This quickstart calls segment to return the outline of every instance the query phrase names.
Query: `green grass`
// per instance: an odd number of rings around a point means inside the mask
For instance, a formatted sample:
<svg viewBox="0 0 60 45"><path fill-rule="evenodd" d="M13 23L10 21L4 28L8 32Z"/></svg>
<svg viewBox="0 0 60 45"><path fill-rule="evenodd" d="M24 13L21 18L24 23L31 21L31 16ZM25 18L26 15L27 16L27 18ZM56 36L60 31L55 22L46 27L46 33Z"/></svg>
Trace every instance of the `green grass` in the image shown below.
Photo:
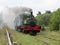
<svg viewBox="0 0 60 45"><path fill-rule="evenodd" d="M5 30L1 29L0 30L0 45L7 45L7 40Z"/></svg>
<svg viewBox="0 0 60 45"><path fill-rule="evenodd" d="M47 31L41 32L36 35L37 36L32 36L28 34L25 34L18 32L14 30L9 30L9 31L12 35L11 36L13 37L13 41L16 42L17 42L18 45L21 45L19 44L24 45L48 45L46 44L47 43L49 44L52 45L60 45L60 41L55 41L58 40L60 40L60 33L58 32L51 31L53 32ZM48 39L49 38L52 38L57 40ZM45 44L44 42L45 42L47 42ZM44 37L49 37L47 38ZM42 41L43 41L43 42L42 42Z"/></svg>
<svg viewBox="0 0 60 45"><path fill-rule="evenodd" d="M46 45L44 42L40 41L37 40L30 35L29 34L25 34L12 30L9 31L13 34L11 36L13 37L13 41L16 42L17 42L18 45L20 44L23 45Z"/></svg>
<svg viewBox="0 0 60 45"><path fill-rule="evenodd" d="M54 32L45 31L43 32L42 32L38 35L35 37L42 40L50 44L51 45L60 45L60 33L58 32L56 32L52 31ZM49 39L50 38L52 39ZM54 39L55 39L55 40L54 41ZM59 40L59 41L58 42L58 40Z"/></svg>

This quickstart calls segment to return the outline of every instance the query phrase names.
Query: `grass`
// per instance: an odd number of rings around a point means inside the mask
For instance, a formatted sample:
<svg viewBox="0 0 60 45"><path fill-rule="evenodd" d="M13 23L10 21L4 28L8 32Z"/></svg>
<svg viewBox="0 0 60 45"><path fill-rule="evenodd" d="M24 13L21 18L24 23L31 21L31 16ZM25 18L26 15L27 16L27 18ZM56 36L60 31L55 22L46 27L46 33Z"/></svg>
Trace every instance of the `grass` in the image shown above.
<svg viewBox="0 0 60 45"><path fill-rule="evenodd" d="M32 36L28 34L23 34L23 33L18 32L14 30L9 30L9 31L12 34L11 36L12 36L14 42L17 42L18 45L48 45L46 43L50 44L50 45L60 45L60 41L56 41L56 40L60 40L60 33L59 32L54 32L53 30L51 33L50 31L44 31L37 34L36 36ZM53 38L53 39L56 39L56 40L48 39L48 38ZM48 38L45 38L45 37L48 37ZM43 43L42 41L44 41ZM45 44L44 42L46 42ZM43 40L41 41L41 40Z"/></svg>
<svg viewBox="0 0 60 45"><path fill-rule="evenodd" d="M45 37L46 36L57 40L60 40L60 32L58 31L49 31L50 28L49 27L45 27L45 30L47 30L43 33Z"/></svg>
<svg viewBox="0 0 60 45"><path fill-rule="evenodd" d="M35 37L38 38L50 44L51 45L60 45L60 34L57 33L59 32L56 32L52 31L54 32L52 32L46 31L42 32L38 35ZM56 34L58 35L55 35ZM49 38L50 38L50 39L49 40ZM58 42L58 40L59 40L59 41Z"/></svg>
<svg viewBox="0 0 60 45"><path fill-rule="evenodd" d="M5 30L1 29L0 30L0 45L7 45L7 40Z"/></svg>
<svg viewBox="0 0 60 45"><path fill-rule="evenodd" d="M11 36L13 37L13 41L16 42L17 42L18 45L21 45L19 44L24 45L47 45L45 43L37 40L30 35L29 34L25 34L12 30L9 31L13 34Z"/></svg>

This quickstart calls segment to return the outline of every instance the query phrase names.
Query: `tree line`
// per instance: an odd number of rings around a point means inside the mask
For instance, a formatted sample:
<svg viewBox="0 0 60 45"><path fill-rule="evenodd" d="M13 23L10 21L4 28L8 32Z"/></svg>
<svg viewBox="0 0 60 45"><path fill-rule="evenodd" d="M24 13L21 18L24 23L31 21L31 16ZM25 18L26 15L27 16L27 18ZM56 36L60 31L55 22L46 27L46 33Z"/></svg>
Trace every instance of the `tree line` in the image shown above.
<svg viewBox="0 0 60 45"><path fill-rule="evenodd" d="M46 26L49 27L50 30L58 30L56 31L60 30L60 8L57 9L57 10L53 12L49 11L45 11L47 12L43 14L40 13L42 12L38 12L37 16L35 18L37 19L37 23L38 25L46 27Z"/></svg>

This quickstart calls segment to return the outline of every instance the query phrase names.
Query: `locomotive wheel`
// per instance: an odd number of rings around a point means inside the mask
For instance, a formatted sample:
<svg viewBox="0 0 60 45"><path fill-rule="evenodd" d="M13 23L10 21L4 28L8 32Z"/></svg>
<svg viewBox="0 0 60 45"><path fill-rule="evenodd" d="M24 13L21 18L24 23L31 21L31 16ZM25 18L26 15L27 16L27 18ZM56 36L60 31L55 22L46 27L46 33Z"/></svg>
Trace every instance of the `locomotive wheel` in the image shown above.
<svg viewBox="0 0 60 45"><path fill-rule="evenodd" d="M20 31L21 32L22 32L21 28Z"/></svg>
<svg viewBox="0 0 60 45"><path fill-rule="evenodd" d="M22 32L25 33L27 32L23 30Z"/></svg>
<svg viewBox="0 0 60 45"><path fill-rule="evenodd" d="M20 32L24 31L22 30L24 29L20 28Z"/></svg>
<svg viewBox="0 0 60 45"><path fill-rule="evenodd" d="M30 33L29 31L30 35L36 35L38 33L35 31L30 31Z"/></svg>
<svg viewBox="0 0 60 45"><path fill-rule="evenodd" d="M25 30L21 31L26 34L28 34L28 31L23 31Z"/></svg>
<svg viewBox="0 0 60 45"><path fill-rule="evenodd" d="M20 29L17 29L18 32L20 32Z"/></svg>
<svg viewBox="0 0 60 45"><path fill-rule="evenodd" d="M21 31L24 33L24 30Z"/></svg>

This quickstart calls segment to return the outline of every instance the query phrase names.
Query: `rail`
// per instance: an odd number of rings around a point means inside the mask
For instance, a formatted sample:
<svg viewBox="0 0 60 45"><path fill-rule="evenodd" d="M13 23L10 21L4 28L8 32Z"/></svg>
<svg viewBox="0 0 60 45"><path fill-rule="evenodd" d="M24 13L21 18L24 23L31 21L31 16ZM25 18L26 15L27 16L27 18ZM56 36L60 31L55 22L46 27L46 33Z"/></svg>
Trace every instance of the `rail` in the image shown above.
<svg viewBox="0 0 60 45"><path fill-rule="evenodd" d="M9 30L6 30L8 41L8 45L13 45L11 40L10 35L8 31Z"/></svg>

